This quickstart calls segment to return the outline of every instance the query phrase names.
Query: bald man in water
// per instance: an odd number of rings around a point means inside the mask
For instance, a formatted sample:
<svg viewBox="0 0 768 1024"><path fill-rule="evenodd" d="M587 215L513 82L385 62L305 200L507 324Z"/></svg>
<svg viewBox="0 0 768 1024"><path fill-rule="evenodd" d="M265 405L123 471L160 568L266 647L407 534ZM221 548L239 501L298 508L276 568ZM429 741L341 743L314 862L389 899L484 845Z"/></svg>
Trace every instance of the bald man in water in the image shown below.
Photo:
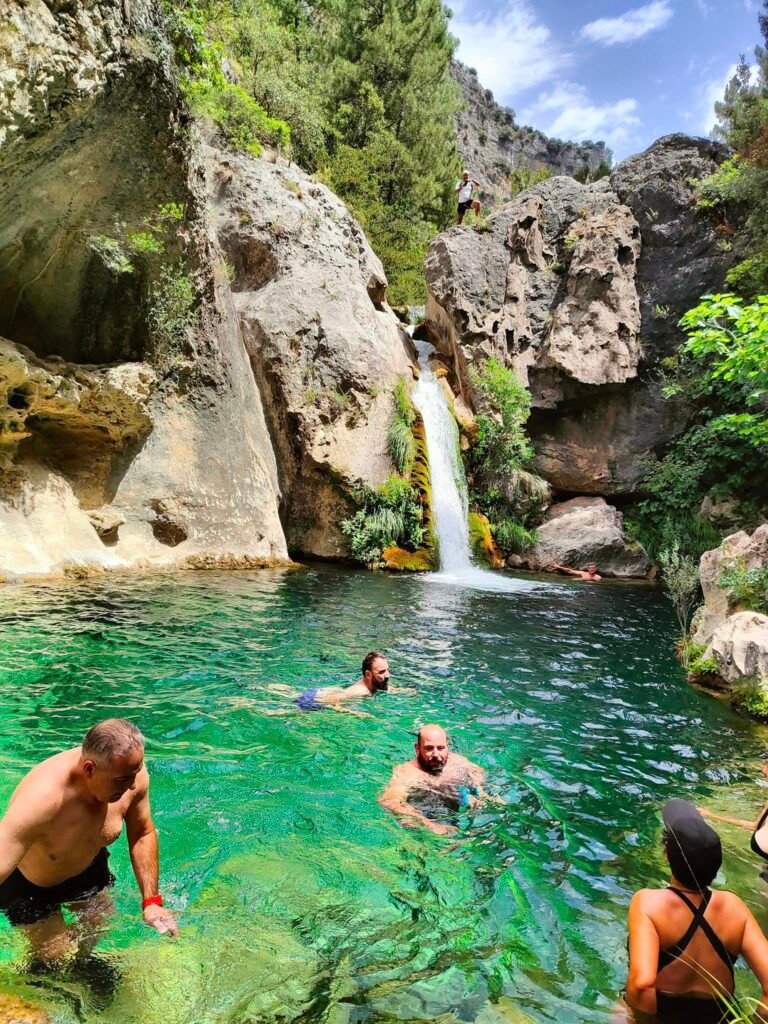
<svg viewBox="0 0 768 1024"><path fill-rule="evenodd" d="M414 796L436 796L445 808L456 810L465 807L473 807L489 796L483 791L484 769L450 750L448 737L443 728L434 723L420 728L414 748L416 757L396 767L386 788L379 799L380 805L395 814L406 827L424 827L438 835L449 835L458 831L454 825L432 819L413 806L411 801Z"/></svg>
<svg viewBox="0 0 768 1024"><path fill-rule="evenodd" d="M107 847L117 840L125 822L131 862L141 892L144 921L161 933L179 934L172 912L165 908L158 887L158 842L149 804L149 777L144 762L144 738L137 728L123 719L108 719L88 730L82 745L52 756L32 769L16 788L0 825L0 907L12 925L22 927L37 958L52 961L76 951L78 930L93 933L111 904L105 891L116 881L109 870ZM65 906L76 915L79 929L68 929L60 910Z"/></svg>

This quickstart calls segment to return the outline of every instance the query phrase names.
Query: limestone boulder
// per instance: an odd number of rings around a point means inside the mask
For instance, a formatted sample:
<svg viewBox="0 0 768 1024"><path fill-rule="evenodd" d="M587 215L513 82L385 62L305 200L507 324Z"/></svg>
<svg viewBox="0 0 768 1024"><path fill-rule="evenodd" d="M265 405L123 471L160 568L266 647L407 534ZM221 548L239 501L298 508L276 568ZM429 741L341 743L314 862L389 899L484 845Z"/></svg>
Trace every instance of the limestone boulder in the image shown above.
<svg viewBox="0 0 768 1024"><path fill-rule="evenodd" d="M768 616L750 611L741 611L729 616L716 628L711 640L708 655L714 659L718 673L727 683L738 686L747 684L762 685L768 693Z"/></svg>
<svg viewBox="0 0 768 1024"><path fill-rule="evenodd" d="M692 638L697 645L709 645L714 634L732 614L742 610L736 597L720 584L722 573L726 567L738 565L746 570L759 569L768 566L768 523L757 528L751 535L745 531L740 531L725 538L720 547L706 552L701 557L699 571L704 604L697 614L695 631Z"/></svg>
<svg viewBox="0 0 768 1024"><path fill-rule="evenodd" d="M671 135L615 169L610 178L585 186L568 177L554 177L524 192L489 218L487 228L453 227L434 240L424 265L429 289L424 332L450 364L453 386L471 406L474 402L469 370L493 355L512 367L530 389L533 411L528 425L537 454L537 468L556 490L567 493L637 496L648 469L686 426L687 411L681 403L662 399L654 366L677 349L682 339L676 321L707 291L719 290L735 257L712 221L695 206L693 180L712 174L727 155L724 148L704 140Z"/></svg>
<svg viewBox="0 0 768 1024"><path fill-rule="evenodd" d="M386 448L386 435L393 411L393 389L399 378L413 380L411 342L401 323L386 303L386 276L357 222L338 198L295 165L280 159L270 162L209 148L206 162L210 193L215 197L213 215L219 243L232 269L232 288L240 327L259 389L276 452L282 501L281 513L290 549L297 554L339 558L349 551L338 524L350 511L349 490L359 480L372 487L382 484L393 471Z"/></svg>
<svg viewBox="0 0 768 1024"><path fill-rule="evenodd" d="M159 5L146 2L92 4L85 0L60 5L12 0L4 6L0 42L3 82L0 101L0 316L8 342L0 351L0 571L7 574L55 573L67 567L187 564L190 556L265 562L287 560L276 459L208 210L199 140L170 66ZM129 250L131 237L159 223L165 209L178 211L163 225L161 253L153 262ZM171 274L189 306L180 320L156 289ZM106 506L125 521L117 531L97 532L89 514ZM169 328L160 333L158 316Z"/></svg>
<svg viewBox="0 0 768 1024"><path fill-rule="evenodd" d="M527 558L530 568L545 569L554 562L583 570L592 562L596 563L600 575L623 578L647 578L651 568L650 560L641 545L629 538L624 532L622 513L601 498L581 497L551 506L546 515L544 523L539 527L537 544Z"/></svg>

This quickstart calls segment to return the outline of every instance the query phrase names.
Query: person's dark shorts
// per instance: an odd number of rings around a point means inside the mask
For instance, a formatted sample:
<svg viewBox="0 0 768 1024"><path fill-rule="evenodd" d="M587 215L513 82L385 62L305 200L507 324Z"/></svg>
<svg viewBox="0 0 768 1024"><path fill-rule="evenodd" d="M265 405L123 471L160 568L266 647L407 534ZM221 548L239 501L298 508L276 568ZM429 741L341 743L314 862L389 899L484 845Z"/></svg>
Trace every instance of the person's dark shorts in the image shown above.
<svg viewBox="0 0 768 1024"><path fill-rule="evenodd" d="M299 709L303 711L318 710L326 710L326 705L316 700L316 698L320 688L313 688L302 693L296 699L296 703Z"/></svg>
<svg viewBox="0 0 768 1024"><path fill-rule="evenodd" d="M17 867L0 886L0 908L13 926L37 923L49 917L64 904L85 899L114 884L116 879L110 872L108 864L109 852L104 847L88 867L76 876L50 887L41 887L30 882Z"/></svg>
<svg viewBox="0 0 768 1024"><path fill-rule="evenodd" d="M465 213L469 211L472 205L472 200L466 200L468 201L458 203L458 213Z"/></svg>

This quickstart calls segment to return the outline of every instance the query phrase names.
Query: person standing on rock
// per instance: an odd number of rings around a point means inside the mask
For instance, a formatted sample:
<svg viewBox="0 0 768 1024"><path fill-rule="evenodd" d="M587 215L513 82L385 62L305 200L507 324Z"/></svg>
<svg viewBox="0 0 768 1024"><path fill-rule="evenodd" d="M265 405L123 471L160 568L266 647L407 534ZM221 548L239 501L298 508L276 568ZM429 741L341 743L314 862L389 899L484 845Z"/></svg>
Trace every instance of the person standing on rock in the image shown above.
<svg viewBox="0 0 768 1024"><path fill-rule="evenodd" d="M470 177L468 172L464 171L460 180L456 183L454 191L457 196L457 225L461 225L465 215L468 210L473 207L473 195L475 186L480 187L480 183Z"/></svg>
<svg viewBox="0 0 768 1024"><path fill-rule="evenodd" d="M0 908L11 923L23 930L38 961L54 962L72 953L87 951L95 941L111 902L105 891L116 882L109 869L107 847L117 840L125 823L132 866L141 894L144 921L158 932L179 935L173 914L165 908L158 887L159 861L157 836L149 804L149 777L144 762L144 737L134 725L124 719L108 719L89 729L81 745L52 756L32 769L15 789L0 825ZM61 914L64 906L75 915L76 923L69 927Z"/></svg>
<svg viewBox="0 0 768 1024"><path fill-rule="evenodd" d="M483 791L484 770L464 757L450 751L448 737L440 725L430 724L420 728L414 748L416 757L394 768L388 785L378 800L380 805L397 816L405 827L424 827L438 835L449 835L457 832L457 827L449 822L436 820L436 816L444 816L446 811L454 816L461 809L474 807L489 796ZM414 801L420 804L422 809L414 805Z"/></svg>
<svg viewBox="0 0 768 1024"><path fill-rule="evenodd" d="M557 563L552 563L549 570L553 572L559 571L588 582L597 582L603 579L597 572L597 565L594 563L588 563L586 571L579 570L564 566Z"/></svg>

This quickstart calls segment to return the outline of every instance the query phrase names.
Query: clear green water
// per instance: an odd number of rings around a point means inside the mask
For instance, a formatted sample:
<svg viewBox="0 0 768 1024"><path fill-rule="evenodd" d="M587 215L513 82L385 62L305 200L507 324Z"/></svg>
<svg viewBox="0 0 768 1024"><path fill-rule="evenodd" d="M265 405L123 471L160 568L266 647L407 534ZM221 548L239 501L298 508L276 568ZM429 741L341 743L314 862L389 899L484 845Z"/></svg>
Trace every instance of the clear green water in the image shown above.
<svg viewBox="0 0 768 1024"><path fill-rule="evenodd" d="M183 1024L215 1022L403 1020L604 1022L625 974L625 907L634 889L663 880L657 808L670 795L685 795L752 816L761 800L754 761L766 743L764 732L688 687L670 652L676 628L663 594L637 586L564 584L518 595L464 591L417 579L313 567L293 572L178 576L53 587L5 587L0 594L0 801L34 762L80 740L87 725L110 714L130 716L147 734L155 818L160 831L163 891L179 912L184 935L176 944L149 933L141 923L124 840L114 847L116 915L97 955L117 970L112 998L77 975L39 981L24 974L15 933L1 926L0 990L24 994L48 1007L55 1020ZM446 724L459 751L486 766L490 787L509 803L464 820L458 845L401 827L375 803L393 764L409 756L413 730L430 719ZM277 682L298 688L355 680L360 655L374 645L388 652L395 682L417 688L416 695L389 695L376 701L371 721L325 712L274 718L261 713L283 703L267 687ZM742 833L729 830L723 882L746 897L765 924L765 890Z"/></svg>

